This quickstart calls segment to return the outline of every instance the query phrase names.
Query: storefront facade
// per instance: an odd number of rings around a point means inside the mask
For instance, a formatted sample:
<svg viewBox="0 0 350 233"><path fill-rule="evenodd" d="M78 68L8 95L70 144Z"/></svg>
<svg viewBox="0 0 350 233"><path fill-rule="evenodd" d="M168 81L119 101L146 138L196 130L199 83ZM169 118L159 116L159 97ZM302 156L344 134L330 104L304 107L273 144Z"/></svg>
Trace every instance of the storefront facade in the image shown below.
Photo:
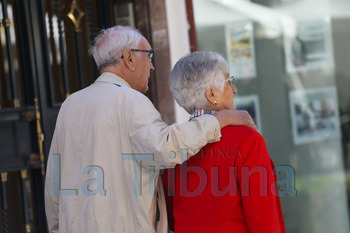
<svg viewBox="0 0 350 233"><path fill-rule="evenodd" d="M226 0L38 0L32 1L0 0L0 140L1 204L0 232L47 232L43 200L43 179L45 175L45 164L60 105L68 95L89 85L99 76L92 59L87 52L92 40L99 30L116 24L129 25L138 28L149 41L155 51L154 64L156 68L152 75L147 95L159 110L167 123L186 121L188 116L173 102L167 80L170 69L180 57L194 50L210 50L218 52L228 60L230 74L236 77L238 93L233 99L236 107L250 112L266 142L271 156L279 170L281 200L287 233L310 233L349 232L348 193L349 187L347 174L350 168L350 50L348 43L350 36L350 4L343 0Z"/></svg>

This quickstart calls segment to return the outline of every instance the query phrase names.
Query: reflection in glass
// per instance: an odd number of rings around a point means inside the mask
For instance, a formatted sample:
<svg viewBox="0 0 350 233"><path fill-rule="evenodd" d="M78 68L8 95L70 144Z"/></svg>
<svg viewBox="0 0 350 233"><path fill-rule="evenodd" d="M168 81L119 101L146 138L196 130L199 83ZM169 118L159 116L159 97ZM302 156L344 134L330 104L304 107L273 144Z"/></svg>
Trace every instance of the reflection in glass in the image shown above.
<svg viewBox="0 0 350 233"><path fill-rule="evenodd" d="M238 93L236 99L245 99L254 95L260 107L254 109L254 115L258 114L260 119L260 130L266 140L270 155L276 165L289 165L295 168L297 197L286 196L280 197L288 233L308 233L349 232L349 203L346 184L350 182L344 167L344 160L348 170L350 166L350 138L349 133L350 117L350 51L348 44L350 33L348 26L350 22L350 3L345 1L319 1L315 0L295 1L271 1L264 5L258 3L258 1L193 0L195 19L199 50L212 50L218 52L228 60L234 61L229 63L230 74L237 76L244 73L248 74L237 79ZM255 55L254 63L238 62L237 58L248 48L242 38L248 40ZM252 24L252 39L248 36L243 37L242 23ZM248 75L253 65L257 75ZM311 13L309 9L314 9Z"/></svg>

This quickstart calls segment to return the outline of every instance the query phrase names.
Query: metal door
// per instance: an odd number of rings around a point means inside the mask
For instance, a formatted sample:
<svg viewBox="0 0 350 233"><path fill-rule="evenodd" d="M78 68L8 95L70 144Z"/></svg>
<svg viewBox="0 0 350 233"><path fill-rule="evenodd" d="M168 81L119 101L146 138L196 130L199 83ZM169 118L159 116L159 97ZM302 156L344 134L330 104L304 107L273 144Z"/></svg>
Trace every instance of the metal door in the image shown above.
<svg viewBox="0 0 350 233"><path fill-rule="evenodd" d="M0 232L47 232L43 200L43 188L45 172L45 157L48 153L58 111L61 104L68 95L88 85L94 81L96 76L96 70L93 62L88 53L88 48L94 35L100 27L97 9L103 1L98 2L94 0L81 1L73 0L36 0L32 1L10 0L0 0L0 136L0 162L1 182L0 207L2 211Z"/></svg>
<svg viewBox="0 0 350 233"><path fill-rule="evenodd" d="M0 232L47 232L43 192L46 159L48 154L58 112L61 104L68 95L91 84L98 75L94 62L88 54L88 49L92 40L101 28L106 28L116 24L136 26L145 36L151 42L152 32L150 20L149 0L33 0L29 1L17 0L0 0L0 171L1 175L0 200L1 215L0 222ZM163 69L160 68L153 72L149 90L146 94L157 107L156 88L157 72L159 77L167 77L161 72L169 69L167 65L162 65ZM160 52L156 58L156 62L162 60L166 61ZM167 47L160 43L156 49L160 46L163 50ZM163 83L163 79L158 79L159 85Z"/></svg>

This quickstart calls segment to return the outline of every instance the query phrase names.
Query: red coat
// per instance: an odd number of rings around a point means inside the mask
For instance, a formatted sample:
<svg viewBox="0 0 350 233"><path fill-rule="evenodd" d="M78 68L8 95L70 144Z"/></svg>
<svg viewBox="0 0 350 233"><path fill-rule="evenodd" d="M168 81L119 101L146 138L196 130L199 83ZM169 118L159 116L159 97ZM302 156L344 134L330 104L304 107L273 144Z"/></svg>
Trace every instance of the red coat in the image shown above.
<svg viewBox="0 0 350 233"><path fill-rule="evenodd" d="M174 169L165 170L163 174L163 182L167 200L168 215L170 229L174 227L175 233L206 233L221 233L232 232L239 233L285 233L285 228L277 188L276 177L273 172L274 165L268 154L265 142L259 133L245 126L230 126L222 129L222 139L218 142L209 144L201 149L197 154Z"/></svg>

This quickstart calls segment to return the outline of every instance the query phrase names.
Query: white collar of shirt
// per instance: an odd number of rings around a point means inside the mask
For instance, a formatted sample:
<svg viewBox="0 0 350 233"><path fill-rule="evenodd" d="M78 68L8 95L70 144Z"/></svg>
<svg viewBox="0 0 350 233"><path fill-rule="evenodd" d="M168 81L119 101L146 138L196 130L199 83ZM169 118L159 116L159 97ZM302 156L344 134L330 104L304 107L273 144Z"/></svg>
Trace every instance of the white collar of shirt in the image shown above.
<svg viewBox="0 0 350 233"><path fill-rule="evenodd" d="M124 79L120 77L113 73L107 72L105 72L101 74L95 82L102 82L114 84L118 86L122 86L132 88Z"/></svg>

